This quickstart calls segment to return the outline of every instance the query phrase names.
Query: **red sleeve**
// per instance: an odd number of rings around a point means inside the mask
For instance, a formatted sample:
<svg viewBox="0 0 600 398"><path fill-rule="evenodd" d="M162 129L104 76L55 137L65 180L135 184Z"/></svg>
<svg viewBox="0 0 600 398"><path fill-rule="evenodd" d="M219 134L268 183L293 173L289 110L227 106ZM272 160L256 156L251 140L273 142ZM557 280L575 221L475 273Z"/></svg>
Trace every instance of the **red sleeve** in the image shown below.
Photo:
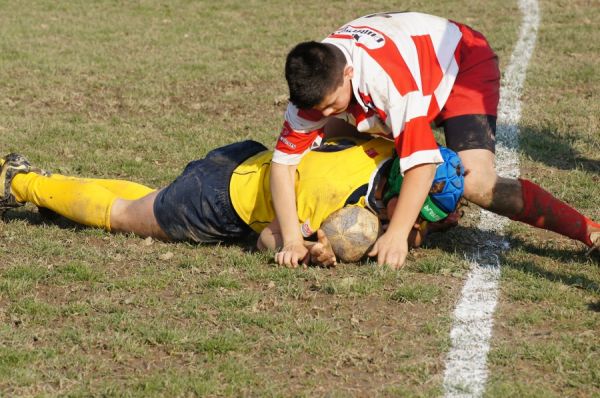
<svg viewBox="0 0 600 398"><path fill-rule="evenodd" d="M287 121L286 120L278 139L275 148L278 151L288 154L301 154L311 147L311 146L318 138L323 136L323 129L318 129L304 133L305 132L297 132L291 129Z"/></svg>
<svg viewBox="0 0 600 398"><path fill-rule="evenodd" d="M402 173L411 168L420 164L433 163L439 163L443 162L438 146L426 116L423 116L414 118L407 122L403 131L395 140L395 145L396 151L400 159L400 165Z"/></svg>
<svg viewBox="0 0 600 398"><path fill-rule="evenodd" d="M323 117L321 113L315 110L302 110L289 103L285 115L285 120L280 134L276 143L273 155L273 162L288 165L298 164L305 153L310 150L312 146L320 145L321 140L324 135L324 128L327 118Z"/></svg>

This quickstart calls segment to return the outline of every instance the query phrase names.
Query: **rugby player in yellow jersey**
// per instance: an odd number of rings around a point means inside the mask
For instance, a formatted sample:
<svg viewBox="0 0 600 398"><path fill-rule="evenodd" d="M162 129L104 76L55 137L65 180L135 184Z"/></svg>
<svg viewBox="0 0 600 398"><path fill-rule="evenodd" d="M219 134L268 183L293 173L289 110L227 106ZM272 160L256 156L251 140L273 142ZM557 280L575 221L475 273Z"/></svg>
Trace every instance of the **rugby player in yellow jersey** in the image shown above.
<svg viewBox="0 0 600 398"><path fill-rule="evenodd" d="M244 141L218 148L208 153L205 158L190 162L179 177L165 188L157 190L130 181L69 177L33 168L23 156L12 153L3 159L0 174L0 211L20 206L27 202L49 209L77 223L116 232L129 232L164 240L206 243L235 240L247 236L253 231L259 234L257 245L258 249L274 249L281 246L282 241L278 226L272 222L275 216L271 200L269 179L272 153L255 141ZM394 143L382 139L373 139L359 143L340 140L325 144L319 149L310 152L297 168L296 191L299 227L305 238L314 237L325 219L333 212L347 205L369 207L378 214L385 214L382 194L377 192L383 169L389 168ZM335 258L327 247L327 241L321 232L318 243L306 241L314 262L324 265L335 265Z"/></svg>

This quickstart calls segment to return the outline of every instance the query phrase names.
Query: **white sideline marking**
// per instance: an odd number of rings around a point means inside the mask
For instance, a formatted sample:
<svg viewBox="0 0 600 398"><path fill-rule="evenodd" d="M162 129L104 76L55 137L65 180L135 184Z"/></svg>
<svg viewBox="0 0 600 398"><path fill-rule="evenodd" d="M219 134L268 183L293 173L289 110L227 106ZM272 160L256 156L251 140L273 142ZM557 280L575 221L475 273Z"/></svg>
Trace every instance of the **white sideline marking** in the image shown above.
<svg viewBox="0 0 600 398"><path fill-rule="evenodd" d="M462 291L462 296L455 310L453 327L450 336L453 344L447 358L443 385L446 397L479 397L483 394L488 374L486 361L492 332L493 316L497 301L500 265L497 253L509 248L509 243L502 235L508 219L483 210L478 227L483 232L479 234L476 250L470 255L471 270ZM496 156L496 169L500 176L515 178L519 176L519 160L517 154L519 129L518 125L521 114L521 104L520 100L527 67L534 48L540 18L537 0L519 0L518 4L523 16L519 37L502 80L498 116Z"/></svg>

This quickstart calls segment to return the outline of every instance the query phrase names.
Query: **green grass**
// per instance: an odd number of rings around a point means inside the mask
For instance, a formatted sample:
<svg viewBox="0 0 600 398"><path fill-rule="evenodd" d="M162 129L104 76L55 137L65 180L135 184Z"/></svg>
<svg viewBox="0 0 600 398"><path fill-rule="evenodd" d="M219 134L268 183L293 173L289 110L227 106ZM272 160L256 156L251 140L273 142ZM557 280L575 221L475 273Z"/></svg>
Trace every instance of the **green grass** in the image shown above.
<svg viewBox="0 0 600 398"><path fill-rule="evenodd" d="M0 228L0 396L120 396L129 397L190 396L385 396L434 397L441 396L445 354L449 351L453 311L470 265L463 253L471 252L478 210L471 206L459 228L432 236L425 247L410 254L407 266L400 273L375 267L373 263L301 270L274 267L271 253L253 253L244 246L168 244L78 227L63 220L47 221L29 207L8 213ZM486 34L505 68L519 31L520 14L516 2L334 1L329 2L231 1L114 2L109 0L40 2L0 2L0 129L2 152L21 151L35 164L64 174L129 179L154 187L165 185L177 176L186 163L225 143L251 138L272 147L281 124L286 90L282 69L286 52L298 41L321 38L355 16L385 10L422 10L467 23ZM600 275L597 258L583 257L581 245L555 235L511 223L508 233L512 248L501 256L503 269L489 361L488 397L591 397L600 395ZM525 84L520 143L521 173L594 218L600 220L599 95L600 90L598 8L587 1L541 1L542 23Z"/></svg>
<svg viewBox="0 0 600 398"><path fill-rule="evenodd" d="M434 302L441 294L440 290L438 287L431 285L415 284L417 285L408 285L402 286L393 292L390 297L391 300L405 303L408 302Z"/></svg>

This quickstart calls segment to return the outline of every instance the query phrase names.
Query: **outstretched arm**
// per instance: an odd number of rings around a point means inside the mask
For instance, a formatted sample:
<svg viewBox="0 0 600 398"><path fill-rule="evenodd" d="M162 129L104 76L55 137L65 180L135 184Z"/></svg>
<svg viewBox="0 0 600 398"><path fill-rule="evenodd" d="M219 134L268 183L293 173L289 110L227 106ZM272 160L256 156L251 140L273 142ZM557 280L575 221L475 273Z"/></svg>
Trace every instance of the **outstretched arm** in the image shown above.
<svg viewBox="0 0 600 398"><path fill-rule="evenodd" d="M334 266L337 264L335 255L325 235L322 230L318 230L317 234L318 242L302 241L303 247L307 250L307 254L300 261L303 265L312 264L324 266ZM276 219L263 229L259 236L256 247L260 250L276 250L280 248L283 241L279 224Z"/></svg>
<svg viewBox="0 0 600 398"><path fill-rule="evenodd" d="M421 208L430 189L435 173L435 164L423 164L412 168L405 173L404 180L401 188L397 206L391 217L391 221L387 230L376 242L369 256L377 256L378 265L387 264L393 268L397 269L403 266L408 252L408 238L418 217Z"/></svg>
<svg viewBox="0 0 600 398"><path fill-rule="evenodd" d="M282 241L281 250L276 254L275 259L278 264L293 267L297 267L301 261L307 254L307 250L304 245L304 240L300 232L298 225L295 192L294 188L295 184L295 176L296 166L292 165L286 165L273 162L271 168L271 189L273 205L278 223Z"/></svg>

